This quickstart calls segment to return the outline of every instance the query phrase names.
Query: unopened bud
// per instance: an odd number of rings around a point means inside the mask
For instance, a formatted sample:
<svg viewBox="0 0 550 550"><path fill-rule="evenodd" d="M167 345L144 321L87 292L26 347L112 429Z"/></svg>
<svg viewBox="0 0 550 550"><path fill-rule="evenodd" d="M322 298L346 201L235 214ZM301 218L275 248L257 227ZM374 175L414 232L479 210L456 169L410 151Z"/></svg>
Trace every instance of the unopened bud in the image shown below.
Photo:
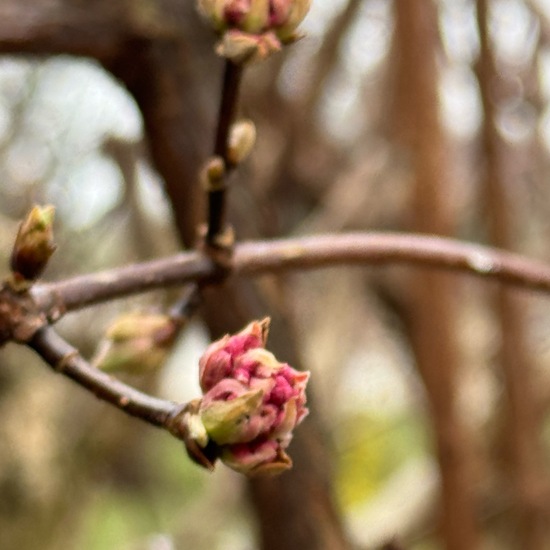
<svg viewBox="0 0 550 550"><path fill-rule="evenodd" d="M219 54L230 59L235 63L243 63L261 60L280 50L282 44L290 42L296 39L296 29L308 12L311 4L311 0L198 0L199 11L222 37L217 50Z"/></svg>
<svg viewBox="0 0 550 550"><path fill-rule="evenodd" d="M231 164L235 165L239 164L245 160L253 149L256 139L256 129L254 123L250 120L240 120L232 125L229 136L228 147L228 159Z"/></svg>
<svg viewBox="0 0 550 550"><path fill-rule="evenodd" d="M222 158L218 156L216 156L209 159L206 163L201 172L200 179L205 191L210 192L223 189L225 186L225 164Z"/></svg>
<svg viewBox="0 0 550 550"><path fill-rule="evenodd" d="M93 362L100 369L109 372L121 371L136 374L140 374L157 370L163 365L172 346L179 329L178 323L166 315L156 314L131 313L123 315L114 321L107 331Z"/></svg>
<svg viewBox="0 0 550 550"><path fill-rule="evenodd" d="M293 430L307 414L305 389L310 373L297 371L286 364L280 362L264 348L268 333L269 319L252 322L238 334L226 336L208 346L199 363L200 384L204 394L197 411L211 442L218 446L222 462L235 470L250 475L279 473L291 467L291 461L285 451L291 441Z"/></svg>
<svg viewBox="0 0 550 550"><path fill-rule="evenodd" d="M31 281L39 277L46 266L49 259L57 247L53 241L53 223L55 210L53 206L34 206L21 224L13 248L11 258L11 266L15 279Z"/></svg>

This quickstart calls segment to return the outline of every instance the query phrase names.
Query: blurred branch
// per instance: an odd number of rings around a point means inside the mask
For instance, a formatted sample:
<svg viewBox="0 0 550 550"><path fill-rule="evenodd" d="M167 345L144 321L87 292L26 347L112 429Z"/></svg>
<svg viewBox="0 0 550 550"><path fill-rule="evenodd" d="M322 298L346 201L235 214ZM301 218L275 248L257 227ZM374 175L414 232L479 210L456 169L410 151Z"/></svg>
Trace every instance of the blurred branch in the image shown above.
<svg viewBox="0 0 550 550"><path fill-rule="evenodd" d="M64 0L60 2L41 2L25 0L2 0L0 8L0 53L29 53L43 55L62 54L89 56L103 62L111 61L119 57L120 53L137 40L158 39L169 39L182 33L171 14L159 9L149 10L147 22L143 19L138 2L113 2L109 0L95 0L93 8L76 0Z"/></svg>
<svg viewBox="0 0 550 550"><path fill-rule="evenodd" d="M36 2L9 2L3 2L0 12L2 23L0 30L0 52L5 53L36 53L40 54L63 53L79 55L88 55L100 59L112 58L119 50L125 38L120 25L125 21L117 17L117 10L112 8L108 9L92 10L82 7L71 6L67 2L55 7L50 3L41 4Z"/></svg>
<svg viewBox="0 0 550 550"><path fill-rule="evenodd" d="M457 280L423 270L414 273L407 288L408 302L403 309L403 320L417 369L423 381L430 410L430 420L440 474L440 500L437 518L442 546L451 550L478 547L480 536L476 522L475 468L469 431L458 405L461 361L457 338ZM442 235L452 235L456 220L453 202L448 198L452 188L450 142L441 122L438 107L440 99L440 68L437 61L441 51L441 39L438 26L439 8L437 3L420 0L394 3L395 25L393 37L395 78L394 85L395 102L391 114L396 142L402 144L410 158L410 171L413 179L409 206L412 231Z"/></svg>
<svg viewBox="0 0 550 550"><path fill-rule="evenodd" d="M333 21L317 54L313 64L311 77L309 79L307 88L298 102L297 108L301 110L307 110L308 112L304 119L309 120L313 119L312 114L318 106L319 100L322 94L325 89L323 85L331 74L335 69L340 61L342 44L354 22L356 21L359 11L365 2L362 0L349 0L343 10Z"/></svg>
<svg viewBox="0 0 550 550"><path fill-rule="evenodd" d="M525 550L543 548L548 537L548 514L546 505L549 495L549 483L543 449L539 436L542 431L538 396L527 329L527 315L519 296L505 287L499 286L496 293L492 298L498 317L498 327L500 332L498 358L502 372L506 398L506 429L504 434L510 459L508 474L515 494L515 514L518 520L518 542ZM476 6L480 48L477 70L477 75L484 115L481 135L485 156L484 191L490 242L502 248L511 248L514 241L514 219L521 219L517 214L517 207L507 187L505 158L514 153L500 136L497 125L500 90L503 83L497 67L490 31L490 3L486 0L479 0Z"/></svg>
<svg viewBox="0 0 550 550"><path fill-rule="evenodd" d="M468 273L479 277L488 278L526 289L550 292L550 266L523 256L498 249L441 237L408 234L368 232L317 236L269 241L247 242L237 244L232 258L227 268L229 274L244 275L258 275L293 269L308 269L346 265L408 264ZM209 282L223 276L224 272L211 260L199 252L187 252L165 258L72 278L64 281L36 285L32 293L39 307L55 319L63 313L106 301L163 287L180 285L190 281Z"/></svg>

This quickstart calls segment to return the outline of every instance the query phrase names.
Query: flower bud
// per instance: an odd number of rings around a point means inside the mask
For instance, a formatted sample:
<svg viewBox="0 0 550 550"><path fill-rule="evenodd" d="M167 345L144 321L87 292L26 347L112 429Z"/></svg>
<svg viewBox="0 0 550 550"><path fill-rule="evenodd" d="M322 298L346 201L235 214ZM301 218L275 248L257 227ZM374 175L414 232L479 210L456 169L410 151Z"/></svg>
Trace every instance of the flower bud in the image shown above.
<svg viewBox="0 0 550 550"><path fill-rule="evenodd" d="M57 247L53 241L53 223L55 210L53 206L34 206L21 224L13 248L11 258L11 269L16 280L21 279L28 281L35 280L42 272L46 266L49 259Z"/></svg>
<svg viewBox="0 0 550 550"><path fill-rule="evenodd" d="M117 318L108 329L105 337L99 348L93 363L102 370L109 372L125 372L135 374L140 374L157 370L163 365L172 346L179 329L178 323L166 315L158 314L128 313Z"/></svg>
<svg viewBox="0 0 550 550"><path fill-rule="evenodd" d="M261 60L280 49L282 43L290 42L295 39L295 31L308 12L311 4L311 0L198 0L198 10L210 23L217 32L223 35L217 52L237 63Z"/></svg>
<svg viewBox="0 0 550 550"><path fill-rule="evenodd" d="M245 119L244 120L240 120L233 124L230 130L228 145L228 159L231 164L236 165L241 163L247 158L254 146L256 139L256 129L254 124L251 120Z"/></svg>
<svg viewBox="0 0 550 550"><path fill-rule="evenodd" d="M206 163L201 172L200 179L205 191L210 192L223 189L225 185L225 164L223 159L218 156L212 156Z"/></svg>
<svg viewBox="0 0 550 550"><path fill-rule="evenodd" d="M285 452L292 438L292 432L307 414L305 389L310 373L297 371L286 364L280 362L264 348L268 334L269 318L252 322L242 331L232 336L227 335L209 346L200 361L200 383L204 395L197 410L210 440L218 446L220 459L235 470L249 475L279 473L291 467L291 460Z"/></svg>

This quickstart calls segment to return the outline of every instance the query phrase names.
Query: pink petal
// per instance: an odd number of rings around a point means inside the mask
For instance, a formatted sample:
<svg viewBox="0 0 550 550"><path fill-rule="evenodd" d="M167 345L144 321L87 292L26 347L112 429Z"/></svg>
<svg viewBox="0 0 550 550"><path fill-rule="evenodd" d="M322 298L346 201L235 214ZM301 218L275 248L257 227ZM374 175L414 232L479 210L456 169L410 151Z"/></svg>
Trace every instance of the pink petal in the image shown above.
<svg viewBox="0 0 550 550"><path fill-rule="evenodd" d="M288 381L282 376L277 376L275 379L275 385L270 394L268 398L268 402L275 404L273 405L281 406L289 400L293 396L294 392L292 387Z"/></svg>
<svg viewBox="0 0 550 550"><path fill-rule="evenodd" d="M209 345L199 361L199 378L202 391L207 391L218 382L229 374L231 367L231 357L224 348L229 337L227 336Z"/></svg>
<svg viewBox="0 0 550 550"><path fill-rule="evenodd" d="M230 467L240 472L247 473L262 464L268 463L276 458L278 445L275 441L266 440L259 443L237 444L227 446L221 458L224 463Z"/></svg>
<svg viewBox="0 0 550 550"><path fill-rule="evenodd" d="M213 401L229 401L249 391L247 387L239 382L229 378L227 378L222 380L209 390L204 396L202 400L204 406Z"/></svg>

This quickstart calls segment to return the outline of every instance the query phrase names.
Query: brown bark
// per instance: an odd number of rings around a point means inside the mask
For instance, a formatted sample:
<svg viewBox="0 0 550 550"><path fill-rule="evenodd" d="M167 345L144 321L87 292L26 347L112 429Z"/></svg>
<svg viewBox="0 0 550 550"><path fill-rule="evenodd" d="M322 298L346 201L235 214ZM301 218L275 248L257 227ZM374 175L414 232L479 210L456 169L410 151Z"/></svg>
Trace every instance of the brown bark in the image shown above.
<svg viewBox="0 0 550 550"><path fill-rule="evenodd" d="M502 370L505 389L505 428L504 435L514 496L514 508L518 529L514 529L512 536L517 537L516 544L527 550L536 550L544 547L549 535L548 525L549 515L547 509L550 487L540 440L540 418L538 412L538 402L526 333L525 312L520 295L515 291L500 286L492 297L500 334L500 347L498 355L498 364ZM482 133L482 144L484 156L484 194L488 223L488 236L491 243L505 249L513 248L513 233L514 209L508 193L507 182L503 174L503 160L507 145L499 135L496 124L498 93L503 87L496 64L489 36L489 0L478 0L477 13L481 47L478 68L478 78L484 114Z"/></svg>
<svg viewBox="0 0 550 550"><path fill-rule="evenodd" d="M468 438L456 406L457 372L459 367L454 331L455 304L452 297L456 290L457 279L421 271L413 278L408 323L418 368L425 385L430 406L442 484L441 534L446 548L459 550L477 548L478 542L475 521L475 497L473 492L472 463L468 447ZM396 94L394 119L398 136L410 151L414 183L412 203L412 225L415 231L447 235L453 231L452 211L449 206L448 150L445 136L438 119L438 76L436 64L436 53L439 47L437 13L434 3L423 0L394 2L396 22L395 32Z"/></svg>

